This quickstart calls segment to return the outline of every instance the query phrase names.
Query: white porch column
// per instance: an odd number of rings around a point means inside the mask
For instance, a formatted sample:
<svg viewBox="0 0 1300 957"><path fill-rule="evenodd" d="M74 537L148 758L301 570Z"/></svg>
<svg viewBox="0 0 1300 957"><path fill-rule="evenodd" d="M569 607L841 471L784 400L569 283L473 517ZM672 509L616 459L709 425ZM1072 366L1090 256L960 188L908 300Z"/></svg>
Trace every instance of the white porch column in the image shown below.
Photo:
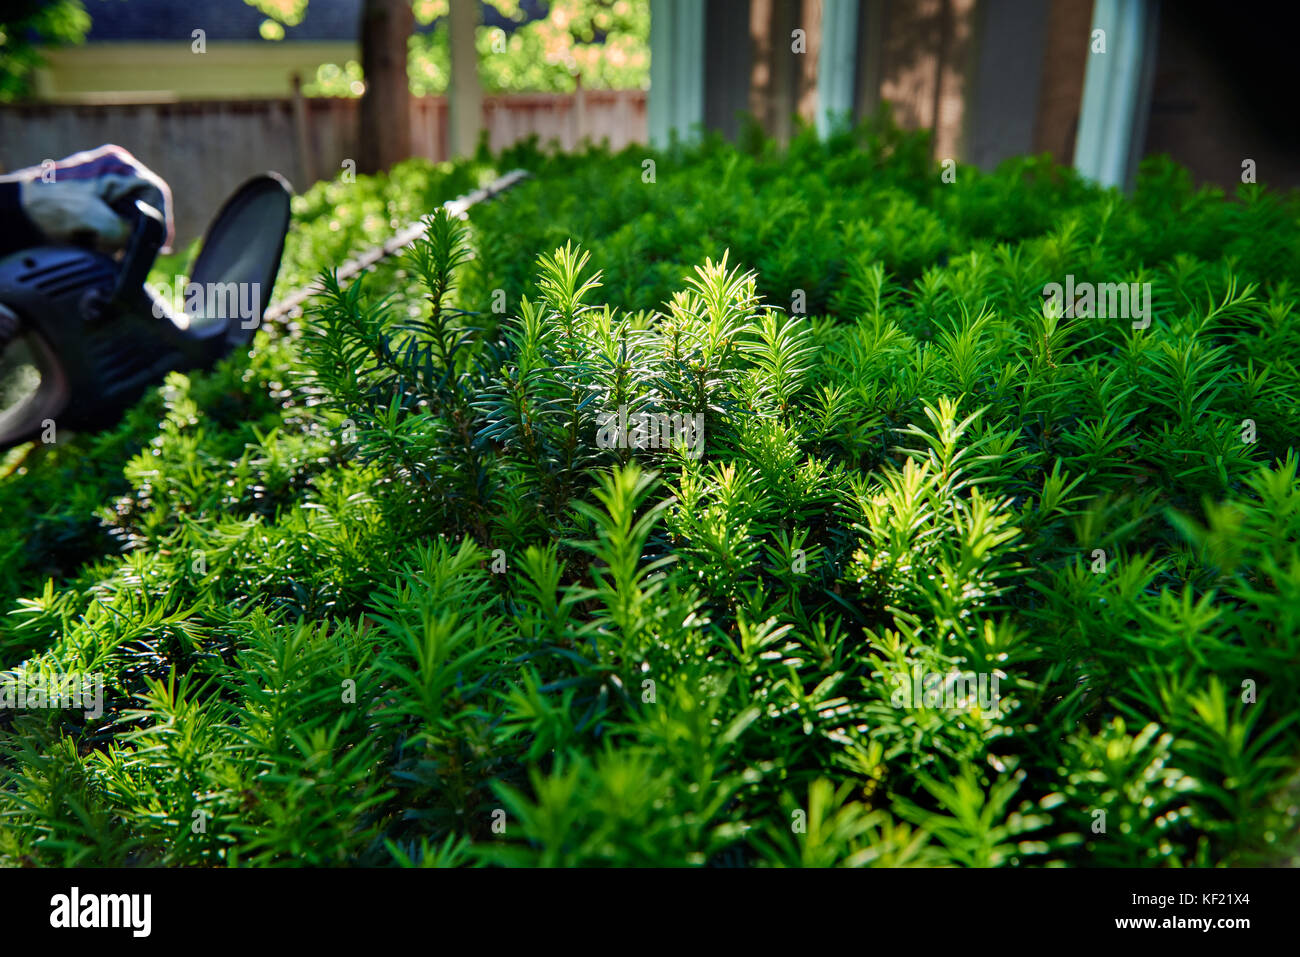
<svg viewBox="0 0 1300 957"><path fill-rule="evenodd" d="M1136 150L1143 145L1137 141L1149 103L1141 102L1150 95L1144 92L1144 72L1150 71L1155 27L1154 10L1149 0L1096 0L1093 11L1092 34L1086 39L1089 49L1076 143L1074 165L1079 172L1104 186L1125 188ZM1097 30L1104 31L1105 52L1093 52Z"/></svg>
<svg viewBox="0 0 1300 957"><path fill-rule="evenodd" d="M670 130L677 130L679 137L687 138L695 125L702 125L704 113L704 44L705 0L651 0L650 63L651 86L648 95L648 131L651 145L663 146L668 143Z"/></svg>
<svg viewBox="0 0 1300 957"><path fill-rule="evenodd" d="M478 73L478 55L475 40L476 31L481 22L480 0L450 0L449 33L451 73L448 95L449 114L449 157L454 158L472 155L476 147L482 123L482 93Z"/></svg>
<svg viewBox="0 0 1300 957"><path fill-rule="evenodd" d="M859 0L823 0L822 28L818 68L816 126L820 136L826 137L830 131L832 115L842 119L847 114L852 122L858 28Z"/></svg>

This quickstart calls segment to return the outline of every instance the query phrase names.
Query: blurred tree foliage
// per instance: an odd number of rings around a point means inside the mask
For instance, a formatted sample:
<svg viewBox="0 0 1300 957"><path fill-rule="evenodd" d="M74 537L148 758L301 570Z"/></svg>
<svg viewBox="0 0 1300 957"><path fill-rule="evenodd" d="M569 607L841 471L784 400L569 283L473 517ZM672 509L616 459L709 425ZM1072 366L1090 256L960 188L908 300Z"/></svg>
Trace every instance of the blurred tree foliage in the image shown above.
<svg viewBox="0 0 1300 957"><path fill-rule="evenodd" d="M632 88L646 85L649 74L649 5L628 0L550 0L542 17L532 19L521 0L496 0L484 4L485 18L478 32L480 78L487 92L533 91L566 92L574 90L578 77L586 88ZM414 0L416 19L422 25L433 24L433 29L410 37L408 68L413 95L432 95L446 92L450 73L448 17L449 0ZM322 64L314 83L307 86L308 95L354 96L362 76L359 62ZM272 0L259 0L260 9ZM490 8L497 16L487 15Z"/></svg>
<svg viewBox="0 0 1300 957"><path fill-rule="evenodd" d="M39 47L81 43L90 27L91 20L81 0L55 0L49 3L38 0L6 0L0 11L0 102L10 102L30 95L32 75L43 62Z"/></svg>

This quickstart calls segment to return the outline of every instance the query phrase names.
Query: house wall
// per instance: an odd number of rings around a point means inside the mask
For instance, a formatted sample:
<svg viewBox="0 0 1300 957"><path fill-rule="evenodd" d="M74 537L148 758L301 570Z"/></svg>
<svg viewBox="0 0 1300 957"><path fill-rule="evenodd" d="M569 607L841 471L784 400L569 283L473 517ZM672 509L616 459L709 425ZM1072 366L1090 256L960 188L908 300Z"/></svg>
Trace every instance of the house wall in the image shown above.
<svg viewBox="0 0 1300 957"><path fill-rule="evenodd" d="M781 143L788 142L794 131L796 117L809 124L816 122L817 90L817 74L821 42L822 0L751 0L748 6L749 26L748 59L748 112L768 134ZM803 52L794 51L796 30L802 30Z"/></svg>
<svg viewBox="0 0 1300 957"><path fill-rule="evenodd" d="M1038 0L982 0L978 7L975 46L978 52L966 117L965 160L990 171L1008 157L1032 153L1044 65L1043 49L1047 36L1049 6Z"/></svg>
<svg viewBox="0 0 1300 957"><path fill-rule="evenodd" d="M1166 153L1188 168L1196 182L1218 185L1233 193L1241 183L1243 160L1255 160L1257 181L1278 188L1300 188L1300 124L1296 123L1293 33L1271 22L1267 13L1253 17L1244 10L1224 17L1216 5L1199 0L1161 3L1152 99L1143 146L1143 154Z"/></svg>
<svg viewBox="0 0 1300 957"><path fill-rule="evenodd" d="M974 0L862 0L860 12L858 115L872 114L882 100L891 103L895 120L905 129L930 129L933 133L933 155L937 158L965 158L969 102L973 88L972 79L976 68L977 4Z"/></svg>
<svg viewBox="0 0 1300 957"><path fill-rule="evenodd" d="M1051 0L1047 32L1043 50L1043 69L1034 140L1034 152L1049 152L1057 162L1068 165L1073 162L1089 45L1094 0Z"/></svg>
<svg viewBox="0 0 1300 957"><path fill-rule="evenodd" d="M106 102L137 101L145 97L152 99L221 99L286 96L292 92L291 78L296 72L306 83L314 80L319 65L360 59L357 43L296 41L291 43L208 41L205 53L195 53L189 40L182 42L103 42L43 51L48 65L36 73L36 92L39 99L57 101L98 99Z"/></svg>
<svg viewBox="0 0 1300 957"><path fill-rule="evenodd" d="M749 111L749 87L753 66L752 41L750 33L750 0L707 0L705 31L705 93L704 120L706 128L721 131L725 137L734 139L741 129L742 115Z"/></svg>

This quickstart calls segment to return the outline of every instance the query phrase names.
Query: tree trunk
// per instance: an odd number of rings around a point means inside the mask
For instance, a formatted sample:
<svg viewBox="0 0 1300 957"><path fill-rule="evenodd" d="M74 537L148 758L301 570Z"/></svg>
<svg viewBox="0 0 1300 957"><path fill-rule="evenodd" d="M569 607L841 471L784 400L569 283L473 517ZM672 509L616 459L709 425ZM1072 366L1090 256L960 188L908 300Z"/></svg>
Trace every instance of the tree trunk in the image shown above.
<svg viewBox="0 0 1300 957"><path fill-rule="evenodd" d="M414 16L411 0L364 0L360 32L363 76L365 88L360 104L358 172L367 173L381 172L411 155L410 98L407 68L408 56L408 39L414 31Z"/></svg>

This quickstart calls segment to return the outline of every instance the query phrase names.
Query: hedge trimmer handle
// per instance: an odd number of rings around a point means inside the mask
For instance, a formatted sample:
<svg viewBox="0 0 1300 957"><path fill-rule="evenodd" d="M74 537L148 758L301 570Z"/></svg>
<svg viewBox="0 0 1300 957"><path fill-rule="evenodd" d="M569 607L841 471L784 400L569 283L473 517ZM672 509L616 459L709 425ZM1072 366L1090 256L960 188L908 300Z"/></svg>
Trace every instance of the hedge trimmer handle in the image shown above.
<svg viewBox="0 0 1300 957"><path fill-rule="evenodd" d="M114 206L115 211L134 224L123 254L116 281L109 298L110 303L125 303L135 296L144 285L158 253L166 238L167 227L163 214L154 207L138 199L128 199Z"/></svg>

